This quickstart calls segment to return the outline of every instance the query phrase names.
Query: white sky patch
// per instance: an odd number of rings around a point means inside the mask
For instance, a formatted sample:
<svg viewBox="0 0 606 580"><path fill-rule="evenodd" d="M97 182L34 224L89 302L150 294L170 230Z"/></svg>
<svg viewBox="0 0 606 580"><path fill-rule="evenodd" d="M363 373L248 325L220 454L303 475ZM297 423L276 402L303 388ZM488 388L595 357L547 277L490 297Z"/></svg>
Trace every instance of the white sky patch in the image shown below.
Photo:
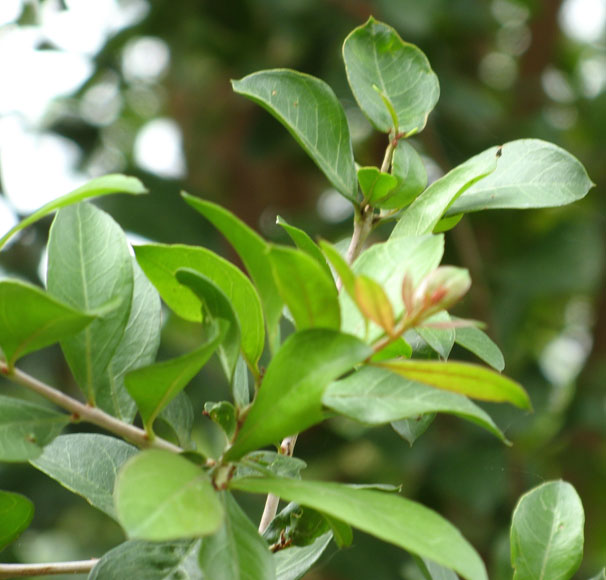
<svg viewBox="0 0 606 580"><path fill-rule="evenodd" d="M565 0L560 10L559 19L560 26L567 36L580 42L590 43L594 42L603 41L606 33L606 2L603 0Z"/></svg>
<svg viewBox="0 0 606 580"><path fill-rule="evenodd" d="M161 177L170 178L183 178L186 174L186 166L183 151L181 130L174 120L166 118L159 118L146 123L140 130L136 138L134 148L134 157L137 164L143 169Z"/></svg>
<svg viewBox="0 0 606 580"><path fill-rule="evenodd" d="M153 37L141 37L128 42L124 48L122 56L122 69L124 76L129 82L138 81L143 81L151 83L155 82L161 78L168 69L170 62L170 51L168 46L164 41L159 38Z"/></svg>
<svg viewBox="0 0 606 580"><path fill-rule="evenodd" d="M22 9L22 0L2 0L0 3L0 26L14 21L20 16Z"/></svg>
<svg viewBox="0 0 606 580"><path fill-rule="evenodd" d="M10 205L9 205L4 197L0 196L0 238L18 223L18 219L14 211Z"/></svg>

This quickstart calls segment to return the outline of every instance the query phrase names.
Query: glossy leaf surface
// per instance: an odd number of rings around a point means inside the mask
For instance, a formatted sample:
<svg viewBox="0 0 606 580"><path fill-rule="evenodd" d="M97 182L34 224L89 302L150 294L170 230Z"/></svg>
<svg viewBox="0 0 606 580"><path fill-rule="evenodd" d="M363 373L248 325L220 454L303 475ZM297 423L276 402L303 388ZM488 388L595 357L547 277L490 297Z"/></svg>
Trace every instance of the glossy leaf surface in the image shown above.
<svg viewBox="0 0 606 580"><path fill-rule="evenodd" d="M513 514L510 539L511 543L511 560L514 571L514 580L567 580L573 576L581 563L583 554L584 532L584 512L580 498L572 485L563 481L551 481L538 486L522 496Z"/></svg>
<svg viewBox="0 0 606 580"><path fill-rule="evenodd" d="M360 107L376 128L386 133L394 129L399 132L412 133L422 130L439 97L439 83L425 55L414 45L404 42L393 28L375 20L371 17L364 25L357 28L346 38L343 47L343 53L349 84Z"/></svg>
<svg viewBox="0 0 606 580"><path fill-rule="evenodd" d="M93 506L115 519L116 515L114 507L113 495L116 476L120 468L126 461L137 453L137 448L119 439L101 434L78 433L58 436L51 444L46 446L42 454L30 463L69 490L83 497Z"/></svg>
<svg viewBox="0 0 606 580"><path fill-rule="evenodd" d="M50 345L66 337L76 333L92 322L95 317L79 311L55 299L36 286L17 280L2 280L0 284L0 344L10 368L22 356Z"/></svg>
<svg viewBox="0 0 606 580"><path fill-rule="evenodd" d="M343 108L330 87L324 82L312 76L285 69L259 71L237 81L231 81L234 91L247 97L263 107L282 123L323 172L335 188L348 199L357 200L357 184L352 147L347 120Z"/></svg>
<svg viewBox="0 0 606 580"><path fill-rule="evenodd" d="M248 452L303 430L323 419L321 398L325 387L332 381L372 354L371 349L354 337L325 329L310 329L294 333L288 338L274 357L267 369L263 382L232 447L227 453L228 459L236 459Z"/></svg>
<svg viewBox="0 0 606 580"><path fill-rule="evenodd" d="M356 489L342 484L271 478L249 478L231 482L233 488L254 493L272 493L280 497L328 514L381 539L396 545L412 553L427 557L437 562L451 567L467 580L487 580L485 566L479 556L457 529L435 512L419 504L395 494L366 489Z"/></svg>
<svg viewBox="0 0 606 580"><path fill-rule="evenodd" d="M131 538L158 541L170 540L211 534L217 530L222 522L224 510L207 474L199 467L182 457L167 451L150 450L139 453L128 461L122 468L118 475L115 492L115 503L119 521Z"/></svg>
<svg viewBox="0 0 606 580"><path fill-rule="evenodd" d="M0 490L0 550L13 541L29 526L34 514L34 505L30 500L21 494Z"/></svg>

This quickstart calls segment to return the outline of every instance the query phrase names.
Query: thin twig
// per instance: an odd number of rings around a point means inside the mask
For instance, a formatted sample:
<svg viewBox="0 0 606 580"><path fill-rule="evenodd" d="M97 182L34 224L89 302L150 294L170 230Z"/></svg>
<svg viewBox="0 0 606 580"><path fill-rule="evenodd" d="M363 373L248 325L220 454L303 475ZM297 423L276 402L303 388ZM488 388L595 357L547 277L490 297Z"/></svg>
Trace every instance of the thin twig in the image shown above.
<svg viewBox="0 0 606 580"><path fill-rule="evenodd" d="M0 564L0 580L33 576L88 573L92 570L99 560L97 559L91 559L89 560L51 563L29 564Z"/></svg>
<svg viewBox="0 0 606 580"><path fill-rule="evenodd" d="M151 441L145 430L124 422L96 407L89 406L42 382L17 368L10 369L5 362L0 361L0 375L4 376L9 380L37 393L48 400L71 413L73 421L85 421L103 428L142 448L151 448L162 449L177 453L182 453L183 449L164 439L156 437Z"/></svg>

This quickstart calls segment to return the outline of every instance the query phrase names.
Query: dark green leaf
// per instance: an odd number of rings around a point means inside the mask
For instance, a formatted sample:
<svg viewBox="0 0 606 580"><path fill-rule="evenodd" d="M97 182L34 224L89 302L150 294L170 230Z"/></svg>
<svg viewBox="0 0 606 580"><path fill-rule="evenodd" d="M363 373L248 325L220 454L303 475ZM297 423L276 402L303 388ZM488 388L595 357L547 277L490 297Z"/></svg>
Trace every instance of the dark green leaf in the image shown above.
<svg viewBox="0 0 606 580"><path fill-rule="evenodd" d="M340 313L337 289L331 276L324 271L314 259L302 251L282 246L272 246L269 255L275 281L281 296L288 307L293 317L298 330L315 327L330 328L338 330L340 326Z"/></svg>
<svg viewBox="0 0 606 580"><path fill-rule="evenodd" d="M451 567L467 580L487 580L487 575L483 562L475 551L452 525L435 512L421 505L395 494L365 489L355 489L342 484L271 478L249 478L231 482L233 488L254 493L272 493L284 499L305 505L339 519L359 529L411 552L431 559L441 564Z"/></svg>
<svg viewBox="0 0 606 580"><path fill-rule="evenodd" d="M500 372L504 369L505 364L503 356L498 346L480 329L474 326L460 327L455 329L455 342L464 348L473 353L493 368ZM458 319L452 318L456 321Z"/></svg>
<svg viewBox="0 0 606 580"><path fill-rule="evenodd" d="M275 580L275 565L267 544L259 534L256 528L229 493L225 491L222 495L226 516L222 525L217 532L203 540L199 556L200 565L206 578L217 580Z"/></svg>
<svg viewBox="0 0 606 580"><path fill-rule="evenodd" d="M424 128L429 114L439 99L439 83L425 55L414 45L403 42L395 30L371 17L364 25L357 28L346 38L343 47L343 53L348 79L353 93L361 109L377 129L386 133L393 130L410 134L420 131Z"/></svg>
<svg viewBox="0 0 606 580"><path fill-rule="evenodd" d="M419 155L413 147L406 141L401 139L394 150L392 161L392 173L397 179L397 184L388 197L377 206L384 209L399 209L408 205L422 192L424 191L427 185L427 172Z"/></svg>
<svg viewBox="0 0 606 580"><path fill-rule="evenodd" d="M111 302L116 304L112 310L99 317L78 334L62 340L61 347L77 382L84 392L90 404L95 404L97 391L104 382L106 369L121 340L129 319L133 291L134 275L127 242L123 231L109 215L87 203L81 203L58 211L52 225L48 245L48 262L47 285L49 293L76 308L87 311L103 307Z"/></svg>
<svg viewBox="0 0 606 580"><path fill-rule="evenodd" d="M256 72L238 81L231 81L234 91L247 97L263 107L284 125L300 145L324 173L335 188L348 199L355 201L357 197L357 185L352 146L346 117L343 109L330 87L324 82L312 76L289 70L281 69Z"/></svg>
<svg viewBox="0 0 606 580"><path fill-rule="evenodd" d="M281 316L283 303L273 277L271 266L267 253L269 246L260 236L230 212L215 204L200 199L183 192L182 195L185 201L213 224L230 242L242 260L256 287L262 303L271 347L276 350L279 343L278 337L279 333L278 323Z"/></svg>
<svg viewBox="0 0 606 580"><path fill-rule="evenodd" d="M301 470L305 469L307 465L304 461L298 458L271 451L256 451L248 454L241 459L238 464L233 478L244 477L251 477L265 475L273 475L281 477L289 477L296 478L300 477Z"/></svg>
<svg viewBox="0 0 606 580"><path fill-rule="evenodd" d="M159 450L147 450L139 453L125 463L119 473L116 481L115 496L116 511L120 522L130 537L152 541L164 541L196 536L204 536L214 533L219 527L223 519L223 508L218 495L213 488L208 476L203 470L186 459L170 452Z"/></svg>
<svg viewBox="0 0 606 580"><path fill-rule="evenodd" d="M532 409L528 395L519 384L489 369L473 364L457 362L425 361L402 360L391 362L381 362L376 364L408 379L449 391L453 391L476 399L495 402L509 402L523 409Z"/></svg>
<svg viewBox="0 0 606 580"><path fill-rule="evenodd" d="M323 515L315 510L305 507L303 507L296 503L291 502L275 516L263 533L263 536L268 543L272 545L277 544L309 545L319 536L329 531L329 525Z"/></svg>
<svg viewBox="0 0 606 580"><path fill-rule="evenodd" d="M573 485L563 481L550 481L537 487L523 495L513 513L511 532L511 560L514 571L514 580L567 580L572 577L582 561L584 537L583 527L585 518L582 503Z"/></svg>
<svg viewBox="0 0 606 580"><path fill-rule="evenodd" d="M204 405L204 414L208 415L211 420L221 427L230 441L233 436L236 428L237 420L235 407L229 401L222 401L220 402L206 402Z"/></svg>
<svg viewBox="0 0 606 580"><path fill-rule="evenodd" d="M328 532L315 540L312 544L303 547L293 546L279 551L274 554L274 560L276 567L276 580L298 580L315 564L327 547L332 537L332 533Z"/></svg>
<svg viewBox="0 0 606 580"><path fill-rule="evenodd" d="M367 424L377 425L409 418L415 418L426 413L442 412L456 415L480 425L504 441L505 437L492 420L490 416L464 396L437 389L402 377L381 368L365 367L346 378L331 384L325 391L322 401L325 406L343 415ZM390 369L400 363L378 363Z"/></svg>
<svg viewBox="0 0 606 580"><path fill-rule="evenodd" d="M121 466L139 450L117 438L99 434L79 433L59 436L50 444L46 446L42 454L30 463L69 490L83 497L93 506L115 519L116 515L114 507L113 496L116 475Z"/></svg>
<svg viewBox="0 0 606 580"><path fill-rule="evenodd" d="M231 449L225 455L230 459L236 459L248 452L276 441L283 437L297 433L322 420L321 398L326 385L372 354L371 349L354 337L326 329L310 329L297 332L290 336L275 355L267 369L263 382Z"/></svg>
<svg viewBox="0 0 606 580"><path fill-rule="evenodd" d="M59 209L79 202L94 197L115 193L142 194L147 191L139 180L135 178L117 174L113 174L93 179L86 184L75 190L48 203L23 220L0 239L0 250L14 234L39 220L45 216Z"/></svg>
<svg viewBox="0 0 606 580"><path fill-rule="evenodd" d="M15 398L0 395L0 461L13 462L27 461L38 457L42 452L42 448L53 440L70 421L69 415L58 413L48 408Z"/></svg>
<svg viewBox="0 0 606 580"><path fill-rule="evenodd" d="M78 311L46 294L42 289L17 280L2 280L0 284L0 344L10 369L20 357L50 345L81 330L93 321L95 317Z"/></svg>
<svg viewBox="0 0 606 580"><path fill-rule="evenodd" d="M497 169L489 176L466 190L448 210L448 214L503 208L518 208L523 209L566 205L583 197L594 186L581 163L572 155L554 144L535 139L522 139L506 143L502 148L502 155L498 162Z"/></svg>
<svg viewBox="0 0 606 580"><path fill-rule="evenodd" d="M88 577L88 580L116 580L120 578L154 580L205 580L198 564L198 553L200 545L200 540L190 540L160 543L132 540L121 544L105 554L95 566Z"/></svg>
<svg viewBox="0 0 606 580"><path fill-rule="evenodd" d="M408 419L403 419L390 423L395 432L404 439L412 446L417 439L429 428L435 417L435 413L427 413Z"/></svg>
<svg viewBox="0 0 606 580"><path fill-rule="evenodd" d="M174 312L187 320L198 322L202 320L202 314L199 298L187 287L178 282L175 275L178 270L184 268L194 270L212 281L229 299L237 318L241 330L242 350L251 367L255 367L264 347L264 337L263 316L259 296L248 278L235 266L214 253L204 248L181 245L150 244L134 247L137 259L143 270L158 290L163 299Z"/></svg>
<svg viewBox="0 0 606 580"><path fill-rule="evenodd" d="M366 202L375 207L383 207L381 202L387 198L396 186L398 181L395 176L382 172L376 167L361 167L358 171L358 181Z"/></svg>
<svg viewBox="0 0 606 580"><path fill-rule="evenodd" d="M29 526L34 514L34 505L29 499L20 494L0 490L0 550L13 541Z"/></svg>

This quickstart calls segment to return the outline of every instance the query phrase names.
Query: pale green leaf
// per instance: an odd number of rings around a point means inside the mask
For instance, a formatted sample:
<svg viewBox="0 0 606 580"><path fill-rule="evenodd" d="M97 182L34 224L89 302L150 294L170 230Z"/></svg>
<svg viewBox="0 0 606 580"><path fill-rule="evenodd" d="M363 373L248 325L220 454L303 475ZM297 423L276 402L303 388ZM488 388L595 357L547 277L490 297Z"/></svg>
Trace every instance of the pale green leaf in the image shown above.
<svg viewBox="0 0 606 580"><path fill-rule="evenodd" d="M355 280L355 276L351 270L350 266L339 252L335 246L322 239L319 244L324 254L334 269L340 280L343 286L352 299L354 298L355 294L354 288Z"/></svg>
<svg viewBox="0 0 606 580"><path fill-rule="evenodd" d="M366 202L374 207L383 207L382 202L387 198L397 185L398 181L396 177L390 174L381 172L377 167L372 166L370 167L362 167L357 171L358 181Z"/></svg>
<svg viewBox="0 0 606 580"><path fill-rule="evenodd" d="M388 297L382 287L371 278L364 275L360 275L355 278L354 289L356 303L363 315L368 319L372 321L388 333L390 334L393 332L395 321L393 309Z"/></svg>
<svg viewBox="0 0 606 580"><path fill-rule="evenodd" d="M415 328L412 332L416 332L442 359L447 360L455 342L455 329L449 328L434 328L430 326L420 326ZM449 314L445 311L441 311L427 319L427 323L446 323L451 321Z"/></svg>
<svg viewBox="0 0 606 580"><path fill-rule="evenodd" d="M328 546L332 537L332 533L328 532L315 539L313 543L306 546L294 546L278 551L273 555L276 568L276 580L299 580L314 565Z"/></svg>
<svg viewBox="0 0 606 580"><path fill-rule="evenodd" d="M10 492L0 490L0 550L13 541L29 526L34 514L34 505L30 500L21 494Z"/></svg>

